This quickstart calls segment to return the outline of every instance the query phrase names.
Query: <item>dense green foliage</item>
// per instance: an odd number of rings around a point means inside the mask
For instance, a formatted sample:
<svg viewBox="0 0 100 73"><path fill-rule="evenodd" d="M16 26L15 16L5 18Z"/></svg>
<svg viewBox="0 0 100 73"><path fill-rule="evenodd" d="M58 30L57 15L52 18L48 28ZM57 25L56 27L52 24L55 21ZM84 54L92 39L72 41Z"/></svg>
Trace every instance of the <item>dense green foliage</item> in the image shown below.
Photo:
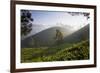
<svg viewBox="0 0 100 73"><path fill-rule="evenodd" d="M22 48L21 53L21 62L39 62L54 61L63 61L78 60L84 60L89 59L89 42L87 39L86 41L78 42L80 43L75 43L71 44L73 43L67 44L69 43L62 44L58 46L57 45L55 46L46 47L32 48Z"/></svg>
<svg viewBox="0 0 100 73"><path fill-rule="evenodd" d="M31 12L28 10L21 10L21 35L27 35L32 29L32 22L33 20Z"/></svg>
<svg viewBox="0 0 100 73"><path fill-rule="evenodd" d="M56 30L56 37L55 38L57 46L58 45L62 43L63 41L63 35L61 31L57 29Z"/></svg>

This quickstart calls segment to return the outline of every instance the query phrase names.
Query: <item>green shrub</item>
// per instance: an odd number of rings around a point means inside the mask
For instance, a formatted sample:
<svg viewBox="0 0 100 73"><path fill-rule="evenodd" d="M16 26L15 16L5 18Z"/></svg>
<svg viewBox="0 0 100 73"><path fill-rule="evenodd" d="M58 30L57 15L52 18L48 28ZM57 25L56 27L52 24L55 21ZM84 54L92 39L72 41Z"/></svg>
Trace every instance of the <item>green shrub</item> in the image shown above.
<svg viewBox="0 0 100 73"><path fill-rule="evenodd" d="M55 46L49 47L45 49L43 49L43 47L41 48L42 47L38 48L22 48L21 53L21 62L39 62L54 61L63 61L78 60L84 60L89 59L89 42L87 39L86 41L78 42L80 43L70 44L66 43L58 46Z"/></svg>

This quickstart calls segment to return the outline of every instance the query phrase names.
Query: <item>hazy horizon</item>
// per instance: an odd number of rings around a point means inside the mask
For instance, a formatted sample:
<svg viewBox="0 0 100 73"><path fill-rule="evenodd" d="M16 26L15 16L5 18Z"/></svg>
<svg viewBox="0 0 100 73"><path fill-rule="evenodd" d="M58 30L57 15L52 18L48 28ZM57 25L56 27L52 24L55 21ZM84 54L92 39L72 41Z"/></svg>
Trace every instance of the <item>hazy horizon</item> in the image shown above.
<svg viewBox="0 0 100 73"><path fill-rule="evenodd" d="M44 11L32 10L28 10L31 12L32 16L33 20L34 19L33 23L32 30L27 36L24 37L27 37L33 35L46 29L53 27L63 27L67 29L68 28L73 29L71 30L75 31L87 25L88 23L89 25L89 18L88 20L86 15L85 17L85 14L89 14L89 13L75 12L69 12L65 11L67 12L61 11Z"/></svg>

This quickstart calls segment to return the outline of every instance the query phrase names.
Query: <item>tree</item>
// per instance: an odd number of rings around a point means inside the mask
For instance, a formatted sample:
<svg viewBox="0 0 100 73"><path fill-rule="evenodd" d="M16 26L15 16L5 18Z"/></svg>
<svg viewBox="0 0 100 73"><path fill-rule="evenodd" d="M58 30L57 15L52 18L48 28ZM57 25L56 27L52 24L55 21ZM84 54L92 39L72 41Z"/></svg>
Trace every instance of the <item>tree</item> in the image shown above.
<svg viewBox="0 0 100 73"><path fill-rule="evenodd" d="M21 10L21 35L27 35L32 29L32 22L33 20L31 12L28 10Z"/></svg>
<svg viewBox="0 0 100 73"><path fill-rule="evenodd" d="M61 31L57 29L56 32L56 37L55 37L57 45L61 44L63 40L63 35Z"/></svg>
<svg viewBox="0 0 100 73"><path fill-rule="evenodd" d="M33 46L31 47L39 47L40 46L39 43L39 39L32 37L31 38L31 43L29 43Z"/></svg>

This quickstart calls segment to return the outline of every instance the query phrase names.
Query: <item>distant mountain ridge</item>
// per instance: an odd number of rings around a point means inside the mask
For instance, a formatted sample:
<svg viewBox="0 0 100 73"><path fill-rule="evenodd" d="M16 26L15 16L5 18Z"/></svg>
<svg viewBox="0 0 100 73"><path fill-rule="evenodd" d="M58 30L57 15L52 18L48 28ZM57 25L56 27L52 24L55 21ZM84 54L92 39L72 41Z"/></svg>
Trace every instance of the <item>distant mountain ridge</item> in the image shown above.
<svg viewBox="0 0 100 73"><path fill-rule="evenodd" d="M72 33L71 29L65 28L67 29L60 27L53 27L42 31L38 33L23 40L21 40L21 47L24 48L33 47L34 45L34 44L38 46L44 45L43 46L56 44L54 43L56 42L54 38L56 35L56 29L58 29L63 33L64 37L64 43L70 43L77 42L82 40L89 39L89 25L86 25L86 26L73 33Z"/></svg>
<svg viewBox="0 0 100 73"><path fill-rule="evenodd" d="M79 42L83 40L87 40L88 39L89 41L89 24L87 25L75 32L68 36L64 38L64 42L68 43L67 42L69 43L78 42Z"/></svg>
<svg viewBox="0 0 100 73"><path fill-rule="evenodd" d="M21 47L32 47L32 43L31 45L32 41L36 41L38 42L34 42L39 44L42 45L50 45L51 43L51 45L55 43L55 39L54 39L56 35L56 29L59 29L64 35L63 34L64 37L72 33L72 31L68 28L66 29L62 27L53 27L42 31L38 33L23 40L21 40ZM67 33L66 34L66 32L67 32ZM34 37L34 40L33 39Z"/></svg>

